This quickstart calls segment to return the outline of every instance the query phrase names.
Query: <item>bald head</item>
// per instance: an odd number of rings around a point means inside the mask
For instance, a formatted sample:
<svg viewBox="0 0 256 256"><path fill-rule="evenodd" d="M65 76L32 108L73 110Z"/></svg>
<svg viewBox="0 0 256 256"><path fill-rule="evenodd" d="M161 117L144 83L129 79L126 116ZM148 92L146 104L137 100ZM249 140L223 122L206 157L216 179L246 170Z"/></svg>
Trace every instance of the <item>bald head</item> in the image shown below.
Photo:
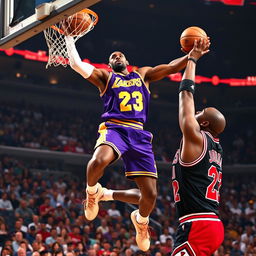
<svg viewBox="0 0 256 256"><path fill-rule="evenodd" d="M196 114L196 118L202 130L204 130L208 131L215 137L216 137L224 131L226 125L226 121L224 115L219 111L215 108L211 107L207 108L206 108Z"/></svg>

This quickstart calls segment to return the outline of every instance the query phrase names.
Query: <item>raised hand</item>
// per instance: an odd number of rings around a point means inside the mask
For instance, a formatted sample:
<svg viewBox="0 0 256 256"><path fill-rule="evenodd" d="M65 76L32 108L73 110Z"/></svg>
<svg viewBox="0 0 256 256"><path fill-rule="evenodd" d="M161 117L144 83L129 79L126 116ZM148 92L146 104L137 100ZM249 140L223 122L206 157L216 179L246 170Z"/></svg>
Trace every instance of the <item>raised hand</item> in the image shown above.
<svg viewBox="0 0 256 256"><path fill-rule="evenodd" d="M188 53L188 58L195 58L193 59L197 60L201 57L206 54L210 51L209 48L211 43L210 42L210 38L208 37L209 38L205 39L200 38L199 40L195 40L193 49Z"/></svg>

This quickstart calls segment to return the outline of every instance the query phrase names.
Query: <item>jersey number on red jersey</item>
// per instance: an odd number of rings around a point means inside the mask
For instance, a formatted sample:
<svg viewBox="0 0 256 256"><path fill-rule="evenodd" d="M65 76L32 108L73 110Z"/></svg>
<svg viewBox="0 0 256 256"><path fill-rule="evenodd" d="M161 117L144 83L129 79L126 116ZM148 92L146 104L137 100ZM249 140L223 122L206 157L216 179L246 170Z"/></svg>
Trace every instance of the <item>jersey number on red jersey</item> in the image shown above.
<svg viewBox="0 0 256 256"><path fill-rule="evenodd" d="M219 191L222 184L222 172L218 171L216 167L212 165L208 170L208 177L212 177L213 179L210 185L207 187L206 196L207 199L215 201L219 203L220 197L220 193ZM217 189L216 187L217 184Z"/></svg>
<svg viewBox="0 0 256 256"><path fill-rule="evenodd" d="M220 194L219 191L221 187L222 183L222 172L218 171L216 167L212 165L209 169L208 172L208 177L209 177L213 178L212 182L208 185L206 192L205 198L215 201L219 203L220 198ZM174 198L175 203L179 202L181 199L180 200L179 189L179 183L177 180L173 180L172 183ZM217 184L217 189L216 187Z"/></svg>

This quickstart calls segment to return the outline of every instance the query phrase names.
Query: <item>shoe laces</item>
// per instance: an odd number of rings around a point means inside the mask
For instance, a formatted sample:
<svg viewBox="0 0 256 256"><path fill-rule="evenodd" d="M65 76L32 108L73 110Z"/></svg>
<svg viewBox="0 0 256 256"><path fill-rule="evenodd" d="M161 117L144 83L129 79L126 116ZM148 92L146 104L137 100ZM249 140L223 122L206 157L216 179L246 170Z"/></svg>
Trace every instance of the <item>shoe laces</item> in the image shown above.
<svg viewBox="0 0 256 256"><path fill-rule="evenodd" d="M95 205L95 198L93 197L88 197L87 203L88 201L88 207L91 208Z"/></svg>
<svg viewBox="0 0 256 256"><path fill-rule="evenodd" d="M96 194L90 195L88 192L87 196L88 194L88 198L87 198L82 202L86 209L87 208L92 208L95 204L95 197L94 195Z"/></svg>
<svg viewBox="0 0 256 256"><path fill-rule="evenodd" d="M148 224L140 224L138 225L139 229L139 233L143 239L148 239L150 236L150 232Z"/></svg>

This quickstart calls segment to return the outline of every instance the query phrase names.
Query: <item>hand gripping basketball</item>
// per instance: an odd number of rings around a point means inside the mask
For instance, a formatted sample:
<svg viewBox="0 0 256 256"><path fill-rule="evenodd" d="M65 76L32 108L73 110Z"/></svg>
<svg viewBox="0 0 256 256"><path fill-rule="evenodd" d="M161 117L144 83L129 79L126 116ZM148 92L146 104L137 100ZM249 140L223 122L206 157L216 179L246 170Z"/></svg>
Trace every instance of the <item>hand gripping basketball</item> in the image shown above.
<svg viewBox="0 0 256 256"><path fill-rule="evenodd" d="M189 27L183 31L180 37L180 43L182 48L180 49L185 53L187 53L191 51L194 45L195 40L199 40L200 38L205 39L207 39L207 35L205 31L202 29L198 27L192 26L194 27Z"/></svg>

